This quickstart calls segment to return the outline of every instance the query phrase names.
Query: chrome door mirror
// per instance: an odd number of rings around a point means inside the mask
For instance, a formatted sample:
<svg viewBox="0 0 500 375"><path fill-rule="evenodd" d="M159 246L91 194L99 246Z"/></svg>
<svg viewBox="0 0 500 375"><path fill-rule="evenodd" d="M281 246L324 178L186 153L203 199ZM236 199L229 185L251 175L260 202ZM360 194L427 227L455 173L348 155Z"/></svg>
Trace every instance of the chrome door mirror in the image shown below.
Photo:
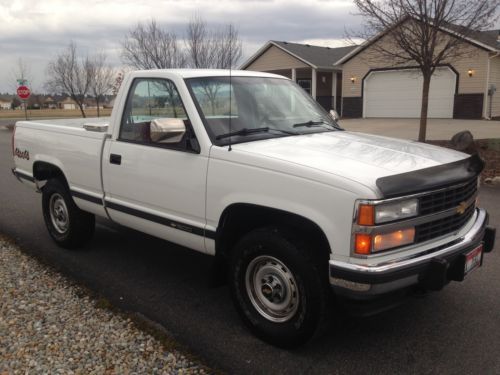
<svg viewBox="0 0 500 375"><path fill-rule="evenodd" d="M340 117L336 110L331 109L329 112L330 117L335 121L337 121L341 118Z"/></svg>
<svg viewBox="0 0 500 375"><path fill-rule="evenodd" d="M183 120L179 118L159 118L151 121L150 130L150 137L152 142L159 143L168 144L177 143L181 141L183 137L186 132L186 128L185 124Z"/></svg>

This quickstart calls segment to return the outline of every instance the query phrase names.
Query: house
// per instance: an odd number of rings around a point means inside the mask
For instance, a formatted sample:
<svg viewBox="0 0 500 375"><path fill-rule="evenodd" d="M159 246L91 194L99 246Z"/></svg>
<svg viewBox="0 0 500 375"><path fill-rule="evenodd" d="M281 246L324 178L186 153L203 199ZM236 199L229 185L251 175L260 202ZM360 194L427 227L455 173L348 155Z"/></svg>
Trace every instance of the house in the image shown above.
<svg viewBox="0 0 500 375"><path fill-rule="evenodd" d="M243 64L240 69L266 72L278 74L285 76L296 82L323 106L326 110L335 109L340 113L342 86L343 80L341 67L333 64L357 47L355 46L332 48L287 42L269 41Z"/></svg>
<svg viewBox="0 0 500 375"><path fill-rule="evenodd" d="M43 99L42 104L42 108L47 109L55 109L57 108L57 104L55 100L52 96L45 96Z"/></svg>
<svg viewBox="0 0 500 375"><path fill-rule="evenodd" d="M69 110L73 110L78 109L77 103L69 97L65 97L64 99L58 102L58 105L60 109Z"/></svg>
<svg viewBox="0 0 500 375"><path fill-rule="evenodd" d="M349 52L334 63L334 66L342 66L343 76L342 89L343 107L342 116L347 117L388 117L415 118L420 116L422 81L421 73L415 65L396 66L381 55L379 45L388 46L389 42L386 32L382 32ZM431 79L428 114L429 118L453 118L476 119L500 116L500 93L494 89L500 90L500 46L499 29L475 33L474 36L463 40L463 48L466 54L445 63L437 68ZM462 38L451 27L441 28L442 32L453 38Z"/></svg>
<svg viewBox="0 0 500 375"><path fill-rule="evenodd" d="M12 102L13 100L11 96L0 96L0 110L10 110L12 107Z"/></svg>

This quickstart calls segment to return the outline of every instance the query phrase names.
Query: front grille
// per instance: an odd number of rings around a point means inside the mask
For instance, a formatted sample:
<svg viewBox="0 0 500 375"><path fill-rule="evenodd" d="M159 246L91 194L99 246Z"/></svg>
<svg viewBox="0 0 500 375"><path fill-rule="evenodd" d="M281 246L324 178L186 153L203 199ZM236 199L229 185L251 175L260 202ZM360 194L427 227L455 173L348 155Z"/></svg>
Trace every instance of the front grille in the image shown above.
<svg viewBox="0 0 500 375"><path fill-rule="evenodd" d="M477 179L473 178L472 180L460 186L422 196L419 200L419 215L426 215L446 210L458 206L461 202L466 201L476 194L477 188Z"/></svg>
<svg viewBox="0 0 500 375"><path fill-rule="evenodd" d="M422 242L448 234L455 232L462 228L472 216L475 210L475 204L471 204L465 211L463 214L457 214L444 218L422 224L416 226L415 230L415 242Z"/></svg>

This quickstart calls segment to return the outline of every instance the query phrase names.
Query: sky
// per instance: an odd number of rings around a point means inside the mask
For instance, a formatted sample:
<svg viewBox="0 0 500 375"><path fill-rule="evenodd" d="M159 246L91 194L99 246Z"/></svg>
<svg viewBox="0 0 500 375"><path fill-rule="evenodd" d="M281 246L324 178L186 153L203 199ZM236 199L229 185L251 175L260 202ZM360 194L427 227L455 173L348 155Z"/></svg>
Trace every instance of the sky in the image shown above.
<svg viewBox="0 0 500 375"><path fill-rule="evenodd" d="M115 66L121 66L121 44L127 32L139 22L147 22L154 18L163 28L174 31L181 37L190 18L198 14L212 27L221 27L231 22L238 30L243 44L243 61L254 53L268 40L292 41L333 47L345 44L345 29L358 29L362 19L354 15L355 9L351 0L213 0L209 1L175 0L43 0L0 0L0 92L12 92L15 88L14 72L20 57L29 66L35 91L43 91L47 63L73 40L77 45L82 54L104 52L108 55L108 61Z"/></svg>

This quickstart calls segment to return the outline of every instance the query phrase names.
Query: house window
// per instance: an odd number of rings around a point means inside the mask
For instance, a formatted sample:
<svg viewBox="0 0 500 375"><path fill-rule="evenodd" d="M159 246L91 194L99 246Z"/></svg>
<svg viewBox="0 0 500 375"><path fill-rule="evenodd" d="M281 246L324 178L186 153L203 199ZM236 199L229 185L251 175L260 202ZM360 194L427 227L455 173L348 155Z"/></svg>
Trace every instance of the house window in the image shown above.
<svg viewBox="0 0 500 375"><path fill-rule="evenodd" d="M311 94L311 79L298 79L297 82L300 87L304 89L307 93Z"/></svg>

